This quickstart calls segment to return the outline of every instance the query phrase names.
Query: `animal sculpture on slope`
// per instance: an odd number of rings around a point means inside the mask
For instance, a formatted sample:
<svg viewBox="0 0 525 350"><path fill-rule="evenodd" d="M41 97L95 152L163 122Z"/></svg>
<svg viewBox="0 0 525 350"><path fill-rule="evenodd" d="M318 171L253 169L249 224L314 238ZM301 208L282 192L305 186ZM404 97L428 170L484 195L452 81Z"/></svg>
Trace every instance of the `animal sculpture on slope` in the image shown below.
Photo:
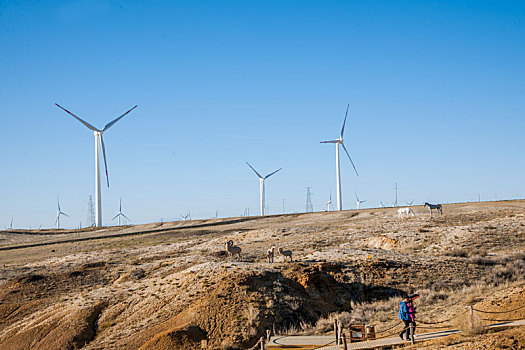
<svg viewBox="0 0 525 350"><path fill-rule="evenodd" d="M240 256L242 250L240 247L236 246L233 245L233 241L232 240L228 240L226 243L226 250L229 256L233 256L237 255L240 260L241 256L241 254Z"/></svg>
<svg viewBox="0 0 525 350"><path fill-rule="evenodd" d="M292 251L290 250L283 250L280 246L278 250L281 255L283 255L284 259L284 261L286 261L286 257L289 257L291 263L293 260L292 255Z"/></svg>
<svg viewBox="0 0 525 350"><path fill-rule="evenodd" d="M272 263L274 262L275 250L275 246L272 246L271 248L267 250L267 253L268 263Z"/></svg>
<svg viewBox="0 0 525 350"><path fill-rule="evenodd" d="M405 215L407 219L410 216L414 217L415 215L411 208L405 207L407 208L402 208L398 209L398 218L400 218L402 219Z"/></svg>
<svg viewBox="0 0 525 350"><path fill-rule="evenodd" d="M432 219L432 212L433 210L437 210L440 214L441 215L443 215L442 209L442 205L440 204L431 204L425 201L424 206L429 208L430 212L430 216Z"/></svg>

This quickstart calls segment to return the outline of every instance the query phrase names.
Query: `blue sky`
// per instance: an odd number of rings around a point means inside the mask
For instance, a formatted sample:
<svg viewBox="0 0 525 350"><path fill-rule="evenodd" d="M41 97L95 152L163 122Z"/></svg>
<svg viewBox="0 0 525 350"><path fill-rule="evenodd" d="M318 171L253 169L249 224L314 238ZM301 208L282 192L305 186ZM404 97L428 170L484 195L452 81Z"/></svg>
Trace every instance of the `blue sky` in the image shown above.
<svg viewBox="0 0 525 350"><path fill-rule="evenodd" d="M261 174L284 168L267 181L267 203L270 213L281 213L284 198L286 212L305 210L307 185L311 187L314 210L324 209L331 189L335 197L335 154L333 145L322 145L319 141L338 137L347 103L351 106L344 140L361 175L356 177L347 158L341 160L344 209L355 208L355 191L368 207L393 202L395 181L399 184L399 202L450 202L482 199L525 198L525 136L525 3L521 1L170 1L147 2L65 1L0 1L0 117L2 122L0 228L13 222L14 227L53 227L58 194L63 210L71 216L61 221L68 228L86 222L88 196L93 194L94 137L88 129L53 105L57 102L99 128L134 105L140 106L105 134L111 188L103 188L104 224L111 224L122 196L124 212L136 223L174 219L190 210L193 218L239 215L248 207L253 215L258 211L258 179L244 163L248 160Z"/></svg>

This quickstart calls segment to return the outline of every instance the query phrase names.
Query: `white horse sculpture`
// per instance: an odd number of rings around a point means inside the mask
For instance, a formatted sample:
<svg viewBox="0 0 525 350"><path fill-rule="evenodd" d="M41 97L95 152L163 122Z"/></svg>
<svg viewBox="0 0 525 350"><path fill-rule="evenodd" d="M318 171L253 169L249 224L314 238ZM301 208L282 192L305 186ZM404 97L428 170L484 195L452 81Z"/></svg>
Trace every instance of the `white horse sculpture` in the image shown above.
<svg viewBox="0 0 525 350"><path fill-rule="evenodd" d="M414 212L410 209L412 208L405 207L407 208L402 208L398 209L398 218L403 218L404 213L408 219L409 216L415 216Z"/></svg>

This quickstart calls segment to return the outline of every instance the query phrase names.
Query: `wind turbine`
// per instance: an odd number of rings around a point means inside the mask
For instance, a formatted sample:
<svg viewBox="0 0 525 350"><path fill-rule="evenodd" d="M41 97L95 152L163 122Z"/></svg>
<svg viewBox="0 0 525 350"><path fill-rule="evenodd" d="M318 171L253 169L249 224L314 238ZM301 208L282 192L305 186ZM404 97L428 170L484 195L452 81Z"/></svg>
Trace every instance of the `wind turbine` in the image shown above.
<svg viewBox="0 0 525 350"><path fill-rule="evenodd" d="M340 137L337 139L329 141L323 141L319 143L336 143L336 173L337 195L337 210L340 211L342 210L342 198L341 189L340 170L339 149L339 145L341 145L346 153L357 175L359 175L353 162L345 146L343 141L343 137L349 106L348 104L342 128L340 133Z"/></svg>
<svg viewBox="0 0 525 350"><path fill-rule="evenodd" d="M121 206L122 202L121 197L120 199L119 206L119 210L117 214L112 220L116 220L114 219L118 218L118 226L121 226L121 217L123 217L129 221L132 221L124 214L123 214Z"/></svg>
<svg viewBox="0 0 525 350"><path fill-rule="evenodd" d="M356 197L357 203L357 209L360 209L360 204L366 202L366 200L359 200L359 199L356 193L354 193Z"/></svg>
<svg viewBox="0 0 525 350"><path fill-rule="evenodd" d="M102 226L102 207L101 190L100 167L100 148L102 148L107 182L107 186L109 187L109 181L105 148L102 135L105 132L122 118L138 106L137 105L109 123L102 129L100 130L88 123L56 103L54 104L63 110L86 126L86 127L94 132L95 140L95 215L95 226Z"/></svg>
<svg viewBox="0 0 525 350"><path fill-rule="evenodd" d="M327 210L325 211L331 211L333 209L332 205L332 201L331 197L332 191L330 191L330 196L328 201L327 202Z"/></svg>
<svg viewBox="0 0 525 350"><path fill-rule="evenodd" d="M62 212L60 207L58 195L57 198L57 215L55 223L57 225L57 229L60 229L60 215L64 215L64 216L68 217L70 216L63 212Z"/></svg>
<svg viewBox="0 0 525 350"><path fill-rule="evenodd" d="M414 201L413 199L412 201L408 202L409 201L406 202L408 206L412 206L412 205Z"/></svg>
<svg viewBox="0 0 525 350"><path fill-rule="evenodd" d="M247 161L246 163L255 173L259 178L260 182L260 215L262 216L266 215L264 214L265 208L265 186L264 184L266 179L268 178L279 171L283 169L281 168L280 168L264 177L259 174Z"/></svg>

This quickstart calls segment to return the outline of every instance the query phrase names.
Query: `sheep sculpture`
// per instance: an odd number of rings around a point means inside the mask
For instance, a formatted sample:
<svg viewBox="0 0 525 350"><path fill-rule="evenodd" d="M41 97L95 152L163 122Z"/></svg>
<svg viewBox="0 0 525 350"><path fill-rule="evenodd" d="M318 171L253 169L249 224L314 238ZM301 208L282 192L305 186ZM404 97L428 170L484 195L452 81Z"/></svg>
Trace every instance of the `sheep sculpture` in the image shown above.
<svg viewBox="0 0 525 350"><path fill-rule="evenodd" d="M291 263L293 260L292 255L292 251L290 250L284 250L280 247L278 250L281 255L283 255L284 259L284 261L286 261L286 257L289 257Z"/></svg>
<svg viewBox="0 0 525 350"><path fill-rule="evenodd" d="M240 260L241 256L241 254L240 256L242 250L240 247L236 246L233 245L233 241L232 240L228 240L226 243L226 250L229 256L233 256L237 255Z"/></svg>
<svg viewBox="0 0 525 350"><path fill-rule="evenodd" d="M267 250L267 253L268 263L273 263L274 261L275 250L275 246L272 246L271 248Z"/></svg>

